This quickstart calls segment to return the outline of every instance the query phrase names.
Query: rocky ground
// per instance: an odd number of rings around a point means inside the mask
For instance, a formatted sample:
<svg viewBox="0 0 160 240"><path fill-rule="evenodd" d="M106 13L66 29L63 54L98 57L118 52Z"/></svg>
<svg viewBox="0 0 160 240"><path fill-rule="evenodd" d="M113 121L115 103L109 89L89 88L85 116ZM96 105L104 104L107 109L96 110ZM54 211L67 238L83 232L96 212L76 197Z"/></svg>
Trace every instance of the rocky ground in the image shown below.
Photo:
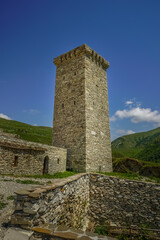
<svg viewBox="0 0 160 240"><path fill-rule="evenodd" d="M27 179L28 181L28 178L16 178L8 176L4 176L0 175L0 240L3 240L4 235L7 230L8 224L11 218L14 208L13 209L14 204L14 200L13 199L15 194L13 193L16 191L20 189L26 189L30 188L36 184L26 184L18 183L17 180L18 180L22 181ZM29 177L29 180L37 181L41 183L42 184L44 184L50 180L46 179L30 179ZM56 178L55 180L51 180L52 181L58 181ZM6 204L5 206L3 205Z"/></svg>

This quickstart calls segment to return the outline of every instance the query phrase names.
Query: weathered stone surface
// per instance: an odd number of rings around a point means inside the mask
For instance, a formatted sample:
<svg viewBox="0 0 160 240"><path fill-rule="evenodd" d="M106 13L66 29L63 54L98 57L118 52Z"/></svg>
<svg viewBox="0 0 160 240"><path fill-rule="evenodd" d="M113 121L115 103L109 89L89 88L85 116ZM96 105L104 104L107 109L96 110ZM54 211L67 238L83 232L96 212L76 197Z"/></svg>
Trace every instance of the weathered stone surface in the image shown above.
<svg viewBox="0 0 160 240"><path fill-rule="evenodd" d="M77 236L78 235L72 232L55 232L54 231L53 236L58 237L63 239L63 238L71 240L74 240Z"/></svg>
<svg viewBox="0 0 160 240"><path fill-rule="evenodd" d="M121 179L114 177L108 177L104 175L91 174L90 181L90 205L89 212L90 220L98 224L107 223L111 222L117 225L132 225L141 226L142 224L158 229L160 228L160 222L159 218L160 214L160 185L158 184L143 182Z"/></svg>
<svg viewBox="0 0 160 240"><path fill-rule="evenodd" d="M57 67L56 72L55 100L54 107L53 134L53 145L59 147L64 147L68 149L67 158L67 169L73 169L80 172L101 171L112 171L111 147L110 136L108 100L106 69L109 67L109 63L103 58L85 44L73 50L54 59L54 62Z"/></svg>
<svg viewBox="0 0 160 240"><path fill-rule="evenodd" d="M66 169L66 164L67 150L63 148L60 148L52 146L45 145L37 143L30 142L15 138L10 136L12 134L6 134L4 138L0 131L0 173L11 174L18 174L16 175L27 174L29 175L34 174L43 174L44 168L44 162L47 157L48 165L46 171L51 174L57 172L64 172Z"/></svg>
<svg viewBox="0 0 160 240"><path fill-rule="evenodd" d="M50 223L58 225L66 225L66 227L71 227L78 228L82 230L85 230L89 224L95 226L96 224L109 223L113 225L124 225L128 224L138 226L144 224L159 230L160 226L160 185L158 184L134 181L116 178L98 174L79 174L60 181L56 188L56 183L54 183L54 189L49 189L42 186L43 192L34 198L29 197L31 193L29 191L28 195L17 195L22 198L16 198L16 204L15 211L12 217L12 224L17 224L23 227L27 225L31 227L43 224L44 223ZM34 192L32 187L32 194L39 194ZM34 191L37 191L36 186Z"/></svg>
<svg viewBox="0 0 160 240"><path fill-rule="evenodd" d="M34 233L32 237L36 237L33 239L38 239L42 236L47 240L86 240L101 240L99 239L108 240L116 240L115 238L111 238L106 236L101 236L95 233L89 232L80 231L73 228L67 228L66 226L62 226L56 227L58 226L50 224L46 224L39 227L37 227L33 229Z"/></svg>
<svg viewBox="0 0 160 240"><path fill-rule="evenodd" d="M65 223L67 227L85 228L87 219L87 215L89 204L89 176L85 174L79 174L68 178L64 180L59 180L59 183L53 183L53 189L51 183L49 189L43 186L33 189L32 187L32 192L28 191L28 195L24 195L26 197L22 200L17 198L16 205L16 210L12 217L12 224L17 224L23 227L27 224L30 226L39 225L43 223L52 223L60 225ZM23 195L19 196L23 197Z"/></svg>
<svg viewBox="0 0 160 240"><path fill-rule="evenodd" d="M9 228L7 231L6 236L5 234L4 240L29 240L31 236L33 233L32 231L27 231L17 228Z"/></svg>

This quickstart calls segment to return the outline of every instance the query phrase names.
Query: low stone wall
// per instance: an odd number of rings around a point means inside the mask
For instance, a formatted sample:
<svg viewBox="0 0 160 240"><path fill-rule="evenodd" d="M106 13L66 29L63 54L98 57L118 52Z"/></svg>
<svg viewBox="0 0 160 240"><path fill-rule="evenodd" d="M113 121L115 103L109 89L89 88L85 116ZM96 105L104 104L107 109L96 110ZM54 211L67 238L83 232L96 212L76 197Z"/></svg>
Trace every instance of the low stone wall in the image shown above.
<svg viewBox="0 0 160 240"><path fill-rule="evenodd" d="M50 223L59 225L63 224L69 227L74 227L82 229L87 225L87 216L89 204L89 176L84 174L80 174L59 181L49 185L36 187L34 189L21 191L17 192L17 195L15 201L15 211L10 223L21 226L23 228L31 228L38 225L46 223Z"/></svg>
<svg viewBox="0 0 160 240"><path fill-rule="evenodd" d="M146 225L153 228L160 229L160 184L141 182L121 179L114 177L104 176L106 175L91 174L90 179L90 206L89 213L90 221L97 224L112 223L119 225L133 225L142 226L142 224Z"/></svg>
<svg viewBox="0 0 160 240"><path fill-rule="evenodd" d="M34 189L18 192L15 201L15 211L12 217L12 223L20 226L24 228L31 228L34 226L38 226L45 223L50 223L58 225L64 225L77 228L84 230L86 228L91 230L97 225L101 225L105 224L126 226L127 225L135 225L139 227L143 224L151 228L160 229L160 184L142 182L120 179L98 174L78 174L66 179L55 179L51 185L34 187Z"/></svg>

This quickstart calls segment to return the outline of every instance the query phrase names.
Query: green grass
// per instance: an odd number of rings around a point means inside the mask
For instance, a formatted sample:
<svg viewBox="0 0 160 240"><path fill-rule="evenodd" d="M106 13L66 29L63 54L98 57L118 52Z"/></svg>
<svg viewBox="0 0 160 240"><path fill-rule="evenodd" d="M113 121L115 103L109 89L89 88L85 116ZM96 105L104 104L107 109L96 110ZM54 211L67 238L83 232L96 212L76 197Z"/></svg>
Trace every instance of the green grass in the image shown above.
<svg viewBox="0 0 160 240"><path fill-rule="evenodd" d="M94 231L96 233L100 235L102 235L107 236L108 234L108 226L106 225L100 225L96 226L96 227Z"/></svg>
<svg viewBox="0 0 160 240"><path fill-rule="evenodd" d="M147 177L147 178L138 174L134 173L128 173L112 172L109 172L105 173L99 173L101 174L109 176L114 176L119 178L133 180L142 181L151 182L160 183L160 178L152 177Z"/></svg>
<svg viewBox="0 0 160 240"><path fill-rule="evenodd" d="M8 120L0 118L0 128L3 129L4 132L8 133L15 134L19 135L22 139L33 142L37 142L39 143L51 145L52 141L52 128L50 127L34 126L16 121L10 120Z"/></svg>
<svg viewBox="0 0 160 240"><path fill-rule="evenodd" d="M7 200L14 200L14 197L15 196L11 195L7 197Z"/></svg>
<svg viewBox="0 0 160 240"><path fill-rule="evenodd" d="M22 184L31 184L44 185L42 183L38 181L28 180L23 180L17 179L16 182Z"/></svg>
<svg viewBox="0 0 160 240"><path fill-rule="evenodd" d="M136 159L133 159L143 165L143 167L147 167L145 166L152 167L160 167L160 163L153 162L149 162ZM127 157L121 157L119 158L114 158L113 163L113 164L118 165L116 164L122 163L126 161Z"/></svg>
<svg viewBox="0 0 160 240"><path fill-rule="evenodd" d="M160 163L160 127L150 131L133 134L124 136L118 138L112 142L112 154L113 158L121 157L125 157L136 158L140 160L151 162L153 162Z"/></svg>
<svg viewBox="0 0 160 240"><path fill-rule="evenodd" d="M1 210L7 206L8 204L9 203L5 203L0 201L0 210Z"/></svg>
<svg viewBox="0 0 160 240"><path fill-rule="evenodd" d="M4 180L0 180L6 182L12 181L14 180L8 179L2 179Z"/></svg>
<svg viewBox="0 0 160 240"><path fill-rule="evenodd" d="M66 178L70 176L72 176L78 173L76 172L67 171L65 172L58 172L54 174L50 174L38 175L23 175L23 177L33 178L38 179L36 178L43 179L53 179L62 178Z"/></svg>

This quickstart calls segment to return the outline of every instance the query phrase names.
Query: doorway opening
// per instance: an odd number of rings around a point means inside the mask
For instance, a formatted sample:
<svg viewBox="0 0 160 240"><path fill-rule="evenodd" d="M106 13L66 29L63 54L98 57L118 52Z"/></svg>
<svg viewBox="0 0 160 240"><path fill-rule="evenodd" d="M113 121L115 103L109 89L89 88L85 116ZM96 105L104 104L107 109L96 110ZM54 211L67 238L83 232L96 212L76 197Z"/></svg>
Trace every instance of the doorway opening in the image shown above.
<svg viewBox="0 0 160 240"><path fill-rule="evenodd" d="M49 158L47 155L44 159L43 166L43 174L48 174Z"/></svg>

